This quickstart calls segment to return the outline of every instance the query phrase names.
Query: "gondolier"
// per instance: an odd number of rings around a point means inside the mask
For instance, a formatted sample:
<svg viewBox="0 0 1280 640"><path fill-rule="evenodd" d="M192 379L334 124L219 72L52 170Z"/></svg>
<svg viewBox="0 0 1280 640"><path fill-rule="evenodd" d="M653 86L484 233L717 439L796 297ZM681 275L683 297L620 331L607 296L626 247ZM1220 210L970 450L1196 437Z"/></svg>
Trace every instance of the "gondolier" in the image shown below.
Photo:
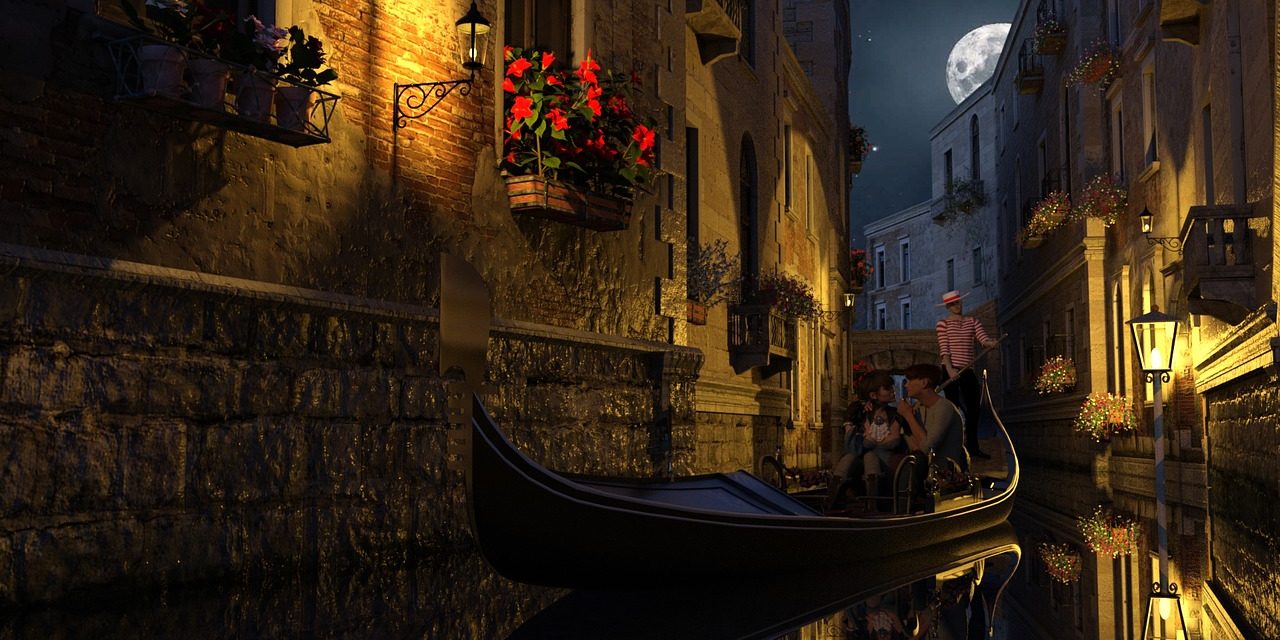
<svg viewBox="0 0 1280 640"><path fill-rule="evenodd" d="M982 325L975 317L963 315L963 299L966 295L952 289L943 295L941 305L947 307L948 315L936 323L936 330L941 360L949 379L955 379L944 387L945 396L961 409L965 423L965 446L971 457L988 459L989 455L979 449L978 430L980 418L980 385L978 377L972 368L975 352L975 342L990 349L997 342L989 337Z"/></svg>

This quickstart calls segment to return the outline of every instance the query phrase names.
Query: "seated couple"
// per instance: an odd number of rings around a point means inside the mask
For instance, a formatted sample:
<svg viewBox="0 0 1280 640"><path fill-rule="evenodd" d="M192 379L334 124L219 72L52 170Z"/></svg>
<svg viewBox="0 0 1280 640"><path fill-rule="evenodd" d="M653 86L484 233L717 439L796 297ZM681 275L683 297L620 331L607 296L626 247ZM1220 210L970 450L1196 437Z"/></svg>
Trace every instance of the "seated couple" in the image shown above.
<svg viewBox="0 0 1280 640"><path fill-rule="evenodd" d="M870 374L859 385L859 397L850 404L846 414L844 439L846 451L833 470L831 508L840 508L847 487L868 496L879 496L882 479L893 475L898 466L909 453L934 451L936 457L953 459L967 472L968 458L962 444L964 430L963 419L955 405L937 393L936 389L942 379L942 369L930 363L909 366L905 372L907 395L918 400L914 409L906 399L895 401L894 380L887 372L877 371Z"/></svg>

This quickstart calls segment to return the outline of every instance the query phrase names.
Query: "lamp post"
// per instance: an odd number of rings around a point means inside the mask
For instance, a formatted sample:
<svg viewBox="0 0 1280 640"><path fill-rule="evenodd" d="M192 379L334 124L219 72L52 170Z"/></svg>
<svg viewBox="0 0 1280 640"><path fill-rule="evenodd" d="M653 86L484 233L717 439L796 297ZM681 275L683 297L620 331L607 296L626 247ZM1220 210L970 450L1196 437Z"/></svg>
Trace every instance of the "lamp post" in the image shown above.
<svg viewBox="0 0 1280 640"><path fill-rule="evenodd" d="M1145 379L1153 384L1153 438L1159 567L1158 581L1153 585L1143 636L1145 640L1183 640L1186 628L1177 586L1169 581L1168 568L1167 517L1165 495L1165 479L1164 464L1165 446L1162 409L1162 384L1169 382L1177 334L1177 320L1153 307L1153 310L1129 321L1133 341ZM1175 609L1177 613L1177 629L1171 629L1171 617Z"/></svg>

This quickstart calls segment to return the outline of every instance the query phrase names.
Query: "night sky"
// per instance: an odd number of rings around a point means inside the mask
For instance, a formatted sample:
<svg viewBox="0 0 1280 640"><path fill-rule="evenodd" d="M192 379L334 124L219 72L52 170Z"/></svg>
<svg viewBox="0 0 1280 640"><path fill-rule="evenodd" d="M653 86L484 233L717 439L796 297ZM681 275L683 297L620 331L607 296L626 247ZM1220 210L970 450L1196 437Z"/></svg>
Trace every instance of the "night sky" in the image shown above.
<svg viewBox="0 0 1280 640"><path fill-rule="evenodd" d="M868 139L879 148L864 161L861 173L854 178L851 201L855 246L861 245L861 226L929 198L930 194L929 130L956 105L948 91L945 78L946 59L955 43L969 31L985 24L1011 22L1018 5L1017 0L852 0L853 60L850 81L850 122L867 130Z"/></svg>

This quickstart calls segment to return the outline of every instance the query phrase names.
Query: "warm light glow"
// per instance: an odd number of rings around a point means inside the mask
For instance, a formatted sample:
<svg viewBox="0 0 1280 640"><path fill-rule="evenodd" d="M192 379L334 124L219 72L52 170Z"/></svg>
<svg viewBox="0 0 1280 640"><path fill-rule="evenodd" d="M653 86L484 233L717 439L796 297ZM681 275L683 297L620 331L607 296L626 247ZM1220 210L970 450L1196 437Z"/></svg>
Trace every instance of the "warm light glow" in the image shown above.
<svg viewBox="0 0 1280 640"><path fill-rule="evenodd" d="M1180 629L1176 632L1177 640L1186 640L1186 636L1184 631Z"/></svg>
<svg viewBox="0 0 1280 640"><path fill-rule="evenodd" d="M1169 598L1161 598L1159 605L1159 614L1162 620L1168 620L1172 612L1172 607Z"/></svg>
<svg viewBox="0 0 1280 640"><path fill-rule="evenodd" d="M1165 368L1165 360L1161 350L1157 347L1152 347L1149 358L1150 368L1156 370L1161 370ZM1162 602L1162 617L1167 617L1167 602Z"/></svg>

